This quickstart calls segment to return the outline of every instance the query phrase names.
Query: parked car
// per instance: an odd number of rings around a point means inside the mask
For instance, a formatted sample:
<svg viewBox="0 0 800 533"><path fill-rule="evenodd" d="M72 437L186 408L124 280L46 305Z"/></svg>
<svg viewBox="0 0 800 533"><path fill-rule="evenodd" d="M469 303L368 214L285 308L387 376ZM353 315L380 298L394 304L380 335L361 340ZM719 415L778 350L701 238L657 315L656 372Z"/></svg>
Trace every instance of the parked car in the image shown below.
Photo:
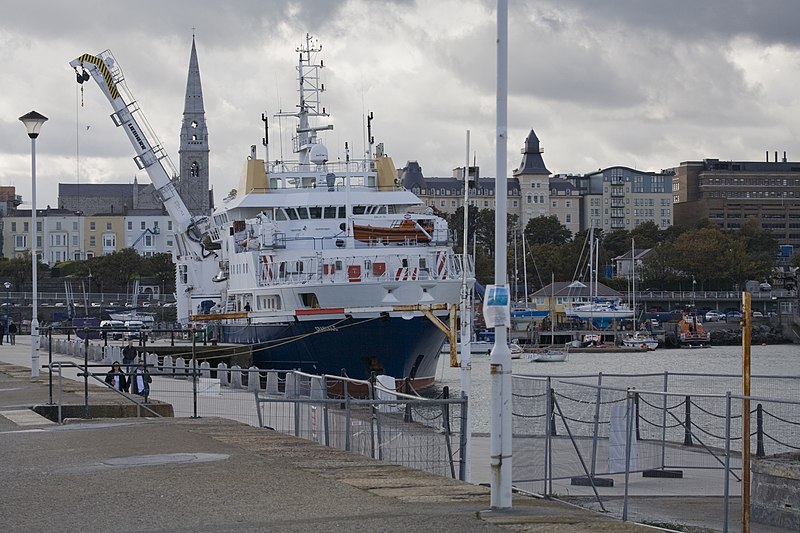
<svg viewBox="0 0 800 533"><path fill-rule="evenodd" d="M763 318L764 316L762 312L758 311L753 311L752 314L752 318Z"/></svg>
<svg viewBox="0 0 800 533"><path fill-rule="evenodd" d="M725 316L723 314L717 311L713 310L710 310L705 313L705 320L709 322L722 320L721 319Z"/></svg>
<svg viewBox="0 0 800 533"><path fill-rule="evenodd" d="M742 318L743 314L739 311L728 311L725 316L726 316L726 321L729 320L737 320Z"/></svg>

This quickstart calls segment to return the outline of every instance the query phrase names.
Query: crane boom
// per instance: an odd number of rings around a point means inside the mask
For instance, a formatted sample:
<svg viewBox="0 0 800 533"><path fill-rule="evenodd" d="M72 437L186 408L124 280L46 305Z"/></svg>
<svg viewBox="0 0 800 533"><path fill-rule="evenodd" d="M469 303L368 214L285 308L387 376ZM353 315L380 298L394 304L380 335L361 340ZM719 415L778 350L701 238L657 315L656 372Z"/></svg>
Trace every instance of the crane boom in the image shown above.
<svg viewBox="0 0 800 533"><path fill-rule="evenodd" d="M201 238L201 223L207 219L201 216L192 216L176 189L174 182L178 175L167 155L127 87L121 69L110 51L107 50L98 55L84 54L69 63L75 69L78 83L88 81L90 74L111 104L115 112L110 116L117 127L121 126L127 135L137 155L133 158L137 167L146 171L155 189L156 196L163 204L176 226L177 233L187 235L192 241L199 242ZM165 166L172 170L172 177Z"/></svg>

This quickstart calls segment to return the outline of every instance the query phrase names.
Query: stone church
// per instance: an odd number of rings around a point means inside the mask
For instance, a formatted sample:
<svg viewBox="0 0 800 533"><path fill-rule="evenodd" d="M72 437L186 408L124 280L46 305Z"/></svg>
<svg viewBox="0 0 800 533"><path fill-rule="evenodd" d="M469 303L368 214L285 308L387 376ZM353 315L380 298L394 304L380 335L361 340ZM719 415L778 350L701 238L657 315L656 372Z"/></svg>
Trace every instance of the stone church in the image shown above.
<svg viewBox="0 0 800 533"><path fill-rule="evenodd" d="M213 209L213 191L209 187L209 157L208 134L195 40L193 35L191 50L180 139L178 176L173 178L176 189L192 215L209 215ZM139 183L137 177L129 184L110 183L106 184L76 183L59 183L59 208L82 212L86 216L100 215L125 215L146 212L166 214L162 204L154 197L154 187L145 176L146 183Z"/></svg>

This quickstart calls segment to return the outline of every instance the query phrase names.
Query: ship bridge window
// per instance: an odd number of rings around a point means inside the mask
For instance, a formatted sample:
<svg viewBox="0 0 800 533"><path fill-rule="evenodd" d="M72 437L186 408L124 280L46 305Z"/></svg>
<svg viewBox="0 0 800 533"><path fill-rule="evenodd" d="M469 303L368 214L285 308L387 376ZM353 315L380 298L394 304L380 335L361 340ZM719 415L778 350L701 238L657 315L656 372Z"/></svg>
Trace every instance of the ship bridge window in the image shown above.
<svg viewBox="0 0 800 533"><path fill-rule="evenodd" d="M320 308L320 304L317 297L315 293L301 293L299 294L302 304L307 308Z"/></svg>
<svg viewBox="0 0 800 533"><path fill-rule="evenodd" d="M279 221L283 221L287 220L286 212L282 209L277 209L275 212L275 219Z"/></svg>
<svg viewBox="0 0 800 533"><path fill-rule="evenodd" d="M366 210L366 206L360 205L362 206L353 206L353 214L359 215L364 214Z"/></svg>
<svg viewBox="0 0 800 533"><path fill-rule="evenodd" d="M322 208L320 207L310 207L309 210L310 218L313 219L321 219L322 217Z"/></svg>
<svg viewBox="0 0 800 533"><path fill-rule="evenodd" d="M324 218L327 219L336 219L337 217L337 208L332 206L326 206L324 209Z"/></svg>
<svg viewBox="0 0 800 533"><path fill-rule="evenodd" d="M304 220L309 218L309 216L308 209L304 207L297 208L297 210L299 217L299 218Z"/></svg>
<svg viewBox="0 0 800 533"><path fill-rule="evenodd" d="M338 218L342 219L346 218L346 208L343 206L339 207L338 208Z"/></svg>
<svg viewBox="0 0 800 533"><path fill-rule="evenodd" d="M297 211L293 208L288 208L285 210L289 220L298 220L298 216Z"/></svg>

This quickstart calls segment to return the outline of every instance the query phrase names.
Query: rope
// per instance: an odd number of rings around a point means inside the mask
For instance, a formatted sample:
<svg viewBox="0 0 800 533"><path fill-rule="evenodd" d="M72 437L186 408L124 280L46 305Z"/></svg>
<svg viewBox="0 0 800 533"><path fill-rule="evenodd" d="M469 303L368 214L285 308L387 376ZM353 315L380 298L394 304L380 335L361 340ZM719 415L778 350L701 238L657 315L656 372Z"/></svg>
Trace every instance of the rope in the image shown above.
<svg viewBox="0 0 800 533"><path fill-rule="evenodd" d="M767 433L764 433L765 436L774 442L788 448L796 450L800 450L800 447L794 446L783 442L778 440Z"/></svg>
<svg viewBox="0 0 800 533"><path fill-rule="evenodd" d="M770 412L765 409L762 409L762 412L766 415L768 415L773 418L782 422L793 425L800 425L800 422L788 420L780 417Z"/></svg>
<svg viewBox="0 0 800 533"><path fill-rule="evenodd" d="M587 400L582 400L573 398L565 395L553 389L553 393L560 397L573 402L578 403L590 405L594 405L597 403L595 399ZM604 405L623 402L627 400L624 397L617 400L613 400L602 402L601 400L600 404Z"/></svg>
<svg viewBox="0 0 800 533"><path fill-rule="evenodd" d="M656 405L649 402L640 394L639 397L639 401L644 404L654 408L658 410L664 410L664 405ZM668 406L665 410L672 410L682 406L685 404L685 399L678 403L673 406Z"/></svg>

